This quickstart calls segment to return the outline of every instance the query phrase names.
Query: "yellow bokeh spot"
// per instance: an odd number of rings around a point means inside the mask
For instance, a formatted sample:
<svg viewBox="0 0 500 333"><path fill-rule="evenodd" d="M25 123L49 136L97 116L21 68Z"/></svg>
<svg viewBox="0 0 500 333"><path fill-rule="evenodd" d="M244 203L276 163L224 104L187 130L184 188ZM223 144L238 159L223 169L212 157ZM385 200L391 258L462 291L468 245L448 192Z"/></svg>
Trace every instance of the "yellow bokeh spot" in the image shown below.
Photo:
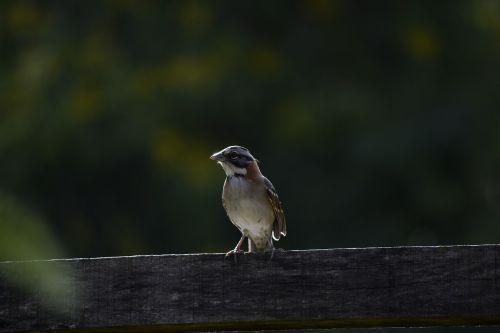
<svg viewBox="0 0 500 333"><path fill-rule="evenodd" d="M203 56L181 55L171 58L163 64L153 67L147 67L139 69L131 82L131 89L135 94L145 97L150 97L159 92L173 90L185 90L190 91L194 90L209 89L221 80L225 67L224 60L215 53L213 54L207 54Z"/></svg>
<svg viewBox="0 0 500 333"><path fill-rule="evenodd" d="M157 135L152 144L151 151L152 158L160 167L164 168L170 172L174 172L184 177L188 183L196 187L202 187L209 183L213 178L215 171L217 171L209 157L212 150L200 139L193 138L175 129L164 129Z"/></svg>
<svg viewBox="0 0 500 333"><path fill-rule="evenodd" d="M490 30L494 32L499 36L500 32L500 2L495 0L491 0L487 1L480 1L470 2L471 8L467 8L473 12L473 18L477 26L485 30Z"/></svg>
<svg viewBox="0 0 500 333"><path fill-rule="evenodd" d="M10 28L19 32L20 31L26 29L35 29L39 21L40 17L38 12L34 5L28 2L22 1L17 2L13 2L13 5L8 8L6 14L7 19L7 23Z"/></svg>
<svg viewBox="0 0 500 333"><path fill-rule="evenodd" d="M182 2L183 6L181 8L179 16L181 26L183 27L185 31L189 33L193 33L203 31L211 25L212 21L212 14L210 10L202 2L192 1Z"/></svg>
<svg viewBox="0 0 500 333"><path fill-rule="evenodd" d="M261 46L254 49L250 52L250 59L251 65L253 72L263 76L269 76L277 74L282 71L282 67L283 59L275 49L269 47L265 47Z"/></svg>
<svg viewBox="0 0 500 333"><path fill-rule="evenodd" d="M99 106L102 100L101 94L96 87L84 86L77 86L73 91L69 98L69 106L68 104L69 113L77 120L82 121L86 121L92 119L97 115L99 110Z"/></svg>
<svg viewBox="0 0 500 333"><path fill-rule="evenodd" d="M339 8L339 1L329 0L310 0L303 3L306 5L308 11L316 17L324 19L330 19L334 17L338 12Z"/></svg>
<svg viewBox="0 0 500 333"><path fill-rule="evenodd" d="M415 58L423 59L427 59L435 57L439 51L439 43L437 38L431 29L427 27L419 25L417 25L408 29L404 35L404 45Z"/></svg>

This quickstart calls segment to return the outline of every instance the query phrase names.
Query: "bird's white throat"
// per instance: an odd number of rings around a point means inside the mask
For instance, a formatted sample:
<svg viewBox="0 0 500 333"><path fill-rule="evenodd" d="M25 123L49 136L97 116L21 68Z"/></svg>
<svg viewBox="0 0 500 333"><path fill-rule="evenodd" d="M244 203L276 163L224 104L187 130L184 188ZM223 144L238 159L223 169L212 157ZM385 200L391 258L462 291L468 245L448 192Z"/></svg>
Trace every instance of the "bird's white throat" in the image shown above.
<svg viewBox="0 0 500 333"><path fill-rule="evenodd" d="M246 168L239 168L229 163L224 163L226 162L219 161L218 164L220 164L222 167L227 176L232 176L236 174L242 175L246 175L248 173L247 172Z"/></svg>

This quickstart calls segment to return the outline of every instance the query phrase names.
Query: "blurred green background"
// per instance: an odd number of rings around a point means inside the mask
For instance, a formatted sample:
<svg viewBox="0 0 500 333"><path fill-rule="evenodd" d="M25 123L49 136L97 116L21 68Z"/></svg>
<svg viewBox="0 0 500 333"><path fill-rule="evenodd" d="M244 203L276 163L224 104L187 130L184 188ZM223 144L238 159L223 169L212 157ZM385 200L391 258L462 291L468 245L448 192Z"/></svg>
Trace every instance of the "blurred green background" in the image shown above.
<svg viewBox="0 0 500 333"><path fill-rule="evenodd" d="M1 1L0 11L0 260L172 253L221 252L232 249L240 234L229 222L221 205L223 170L207 158L215 151L232 144L247 146L262 163L261 170L276 186L286 210L289 235L277 245L287 249L377 246L500 243L500 2L492 0L462 1L307 1Z"/></svg>
<svg viewBox="0 0 500 333"><path fill-rule="evenodd" d="M0 207L2 235L12 245L12 254L4 248L0 255L6 258L26 252L25 245L39 247L30 257L61 250L65 256L96 256L229 250L238 239L238 232L227 220L220 201L223 171L207 158L211 153L231 144L245 145L262 161L262 170L277 187L288 217L289 236L278 244L289 249L421 244L499 243L500 237L499 205L500 193L500 3L496 1L459 1L361 2L316 0L312 1L93 1L4 1L0 3ZM37 233L50 242L37 244Z"/></svg>

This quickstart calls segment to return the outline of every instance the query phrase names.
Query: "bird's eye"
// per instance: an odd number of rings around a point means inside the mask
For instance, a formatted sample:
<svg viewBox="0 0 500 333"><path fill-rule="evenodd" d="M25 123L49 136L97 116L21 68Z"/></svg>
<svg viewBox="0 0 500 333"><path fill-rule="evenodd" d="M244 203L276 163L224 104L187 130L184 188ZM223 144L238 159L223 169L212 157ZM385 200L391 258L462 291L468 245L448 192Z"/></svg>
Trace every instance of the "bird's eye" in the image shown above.
<svg viewBox="0 0 500 333"><path fill-rule="evenodd" d="M235 152L231 152L233 153L230 153L229 157L231 160L235 160L239 157L238 156Z"/></svg>

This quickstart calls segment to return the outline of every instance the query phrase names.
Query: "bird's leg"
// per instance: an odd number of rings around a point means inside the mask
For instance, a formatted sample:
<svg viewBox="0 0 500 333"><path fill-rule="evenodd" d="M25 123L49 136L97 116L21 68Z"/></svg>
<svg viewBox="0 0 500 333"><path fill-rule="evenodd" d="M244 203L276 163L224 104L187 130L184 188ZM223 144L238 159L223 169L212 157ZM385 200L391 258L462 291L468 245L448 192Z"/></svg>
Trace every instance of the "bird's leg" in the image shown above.
<svg viewBox="0 0 500 333"><path fill-rule="evenodd" d="M245 253L252 253L256 252L256 248L257 248L255 244L251 239L252 238L248 238L248 252Z"/></svg>
<svg viewBox="0 0 500 333"><path fill-rule="evenodd" d="M236 245L234 249L226 253L226 257L231 256L229 255L234 255L235 257L235 262L236 260L236 254L240 252L242 252L241 247L245 238L246 238L245 234L243 234L241 238Z"/></svg>
<svg viewBox="0 0 500 333"><path fill-rule="evenodd" d="M266 252L271 252L271 256L270 257L269 262L272 261L272 260L274 256L275 248L274 246L272 237L270 237L268 242L268 246L267 247Z"/></svg>

